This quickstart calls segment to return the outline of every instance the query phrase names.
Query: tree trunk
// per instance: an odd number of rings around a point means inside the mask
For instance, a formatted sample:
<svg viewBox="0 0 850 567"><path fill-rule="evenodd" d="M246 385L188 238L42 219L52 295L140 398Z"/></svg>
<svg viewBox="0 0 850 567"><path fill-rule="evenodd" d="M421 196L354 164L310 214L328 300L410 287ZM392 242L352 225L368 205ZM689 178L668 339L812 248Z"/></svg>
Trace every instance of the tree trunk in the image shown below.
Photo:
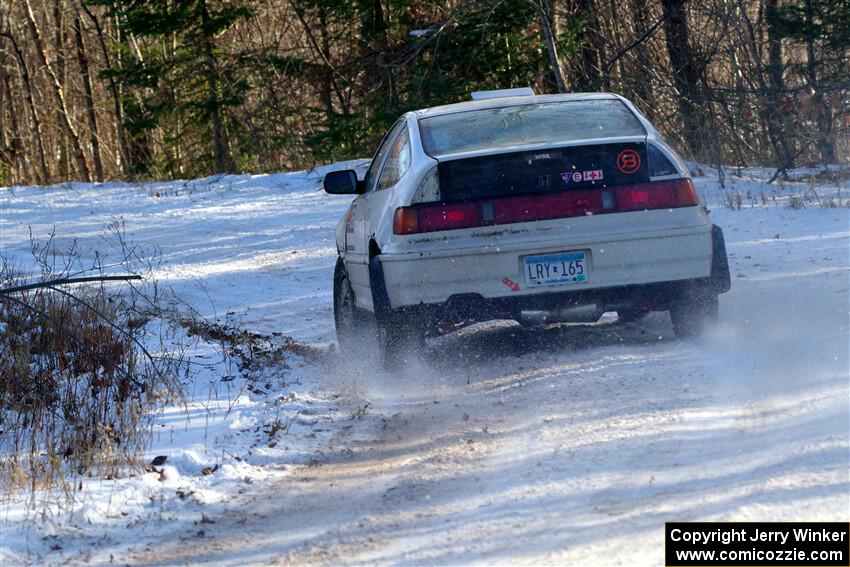
<svg viewBox="0 0 850 567"><path fill-rule="evenodd" d="M4 67L0 65L0 76L2 76L2 90L9 95L8 103L0 99L0 117L5 114L3 109L8 108L9 116L8 136L5 135L6 128L2 123L0 125L5 137L2 141L4 158L11 170L12 175L11 182L26 182L37 179L35 169L28 164L25 156L15 102L11 95L10 78ZM30 173L25 178L28 168Z"/></svg>
<svg viewBox="0 0 850 567"><path fill-rule="evenodd" d="M772 22L773 16L776 12L778 8L778 0L766 0L765 13L768 24L767 28L768 36L768 72L772 85L776 90L780 91L784 90L784 83L783 74L784 66L782 52L781 38Z"/></svg>
<svg viewBox="0 0 850 567"><path fill-rule="evenodd" d="M538 10L541 26L546 44L551 70L559 93L567 92L567 89L559 56L557 50L557 23L555 11L550 8L548 11L542 4L543 0L537 0L537 2L531 1L530 3Z"/></svg>
<svg viewBox="0 0 850 567"><path fill-rule="evenodd" d="M0 184L14 182L19 173L17 166L17 149L18 129L8 76L6 72L5 52L0 51ZM11 179L3 175L2 166L8 167ZM6 123L7 107L9 111L9 124Z"/></svg>
<svg viewBox="0 0 850 567"><path fill-rule="evenodd" d="M213 133L214 150L216 167L217 172L227 172L233 170L227 151L227 145L223 128L221 113L221 107L218 92L218 72L214 52L213 36L204 31L203 46L205 58L205 76L207 85L211 124ZM206 0L202 0L202 25L205 29L209 24L210 15L207 7Z"/></svg>
<svg viewBox="0 0 850 567"><path fill-rule="evenodd" d="M13 34L9 33L6 37L10 40L17 60L24 97L26 101L31 121L32 135L35 141L36 160L37 166L33 167L36 182L40 184L46 184L50 182L50 173L46 162L43 139L38 111L33 98L33 91L31 78L21 49Z"/></svg>
<svg viewBox="0 0 850 567"><path fill-rule="evenodd" d="M124 125L124 109L120 89L114 77L110 75L108 79L108 86L112 101L121 172L125 175L129 175L132 169L132 165L130 162L127 137ZM81 3L81 7L94 25L105 67L110 69L111 65L109 53L107 48L103 30L98 19L89 9L85 3Z"/></svg>
<svg viewBox="0 0 850 567"><path fill-rule="evenodd" d="M65 50L64 52L65 42L63 8L63 0L54 0L53 7L54 29L53 28L54 36L53 40L54 42L56 72L62 84L65 85Z"/></svg>
<svg viewBox="0 0 850 567"><path fill-rule="evenodd" d="M812 92L818 127L818 135L817 144L820 150L822 160L828 165L836 162L835 144L832 135L833 122L831 109L825 99L818 83L817 62L815 51L814 9L813 0L805 0L806 38L806 69L807 81Z"/></svg>
<svg viewBox="0 0 850 567"><path fill-rule="evenodd" d="M662 0L663 9L668 16L665 27L666 31L666 44L678 97L678 107L684 128L684 137L692 157L699 159L702 155L701 124L698 113L702 100L698 87L700 72L694 59L689 42L689 31L685 6L686 0Z"/></svg>
<svg viewBox="0 0 850 567"><path fill-rule="evenodd" d="M787 178L785 171L793 165L794 156L788 145L788 131L779 110L781 108L779 91L782 87L782 72L780 67L776 78L777 84L772 83L770 77L772 71L766 67L759 52L757 40L753 25L747 14L744 0L737 0L737 9L734 25L738 31L739 43L748 55L752 71L746 74L751 86L764 93L758 101L760 105L760 118L763 135L772 147L781 174Z"/></svg>
<svg viewBox="0 0 850 567"><path fill-rule="evenodd" d="M330 58L331 53L329 49L324 49L324 43L327 38L323 38L323 47L320 46L312 31L311 27L305 16L303 9L297 3L290 0L290 4L304 30L306 36L309 43L327 71L325 72L324 77L328 78L342 114L349 114L350 110L350 105L344 94L342 89L335 79L335 70Z"/></svg>
<svg viewBox="0 0 850 567"><path fill-rule="evenodd" d="M49 76L52 95L57 106L60 110L59 115L60 123L71 144L71 152L78 172L84 181L90 181L91 177L80 142L78 133L71 122L67 104L62 87L54 70L48 61L44 43L33 13L30 0L25 0L26 14L27 23L34 43L34 52L39 65L45 69Z"/></svg>
<svg viewBox="0 0 850 567"><path fill-rule="evenodd" d="M48 55L52 55L49 45L51 39L49 35L52 31L52 53L55 57L53 62L55 73L64 90L66 83L65 71L64 36L62 0L53 0L52 7L53 23L47 22L46 29L48 35L45 39L48 43ZM60 134L58 141L59 158L58 159L61 179L70 179L73 173L69 155L69 142L67 133L63 130ZM54 108L56 119L56 124L62 124L61 109L57 104Z"/></svg>
<svg viewBox="0 0 850 567"><path fill-rule="evenodd" d="M587 22L585 27L587 39L583 44L581 50L581 62L582 73L581 90L600 90L610 91L610 81L608 76L603 72L604 64L606 60L604 41L599 32L598 7L594 4L594 0L579 0L580 12L586 14Z"/></svg>
<svg viewBox="0 0 850 567"><path fill-rule="evenodd" d="M387 25L381 0L363 0L361 3L363 7L363 11L361 15L361 36L365 49L365 54L369 65L364 75L366 92L385 90L384 101L385 105L392 106L396 98L389 68L384 63L384 58L389 50L389 44L387 32Z"/></svg>
<svg viewBox="0 0 850 567"><path fill-rule="evenodd" d="M651 112L654 108L653 99L649 74L652 69L645 43L641 41L635 48L636 69L634 70L635 80L634 92L644 112ZM646 0L631 0L631 8L635 29L635 37L643 37L648 31L647 16L648 6Z"/></svg>
<svg viewBox="0 0 850 567"><path fill-rule="evenodd" d="M0 164L5 164L10 167L13 165L12 156L12 149L8 138L14 138L14 134L7 136L6 113L6 94L11 92L5 70L5 56L4 52L0 51ZM14 118L14 110L9 114ZM11 98L8 103L11 107ZM0 179L1 184L3 179Z"/></svg>
<svg viewBox="0 0 850 567"><path fill-rule="evenodd" d="M94 103L92 84L90 76L88 58L86 54L83 40L81 19L77 16L74 23L77 57L81 72L86 108L89 124L91 148L96 180L103 181L104 177L99 138L96 113Z"/></svg>
<svg viewBox="0 0 850 567"><path fill-rule="evenodd" d="M778 8L778 0L766 0L765 12L768 23L768 65L767 69L770 87L770 92L767 97L768 114L767 121L767 129L773 145L779 167L785 169L789 169L793 167L794 158L792 150L789 146L789 137L784 126L784 120L780 113L784 96L785 85L783 76L784 66L781 38L772 23L772 16Z"/></svg>
<svg viewBox="0 0 850 567"><path fill-rule="evenodd" d="M321 85L319 97L328 119L334 114L334 108L332 99L333 79L333 69L328 65L324 65L321 75ZM319 29L321 40L321 56L324 61L330 61L331 54L325 5L320 2L318 5L319 25Z"/></svg>

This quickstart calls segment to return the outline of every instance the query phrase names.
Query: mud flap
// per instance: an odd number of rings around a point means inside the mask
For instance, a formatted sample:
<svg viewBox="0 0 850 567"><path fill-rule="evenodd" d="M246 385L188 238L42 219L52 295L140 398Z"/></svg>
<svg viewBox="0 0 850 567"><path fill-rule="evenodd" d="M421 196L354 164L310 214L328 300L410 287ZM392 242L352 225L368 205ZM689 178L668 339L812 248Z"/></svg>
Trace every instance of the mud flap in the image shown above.
<svg viewBox="0 0 850 567"><path fill-rule="evenodd" d="M713 291L718 294L728 292L731 287L731 281L725 242L722 229L716 225L712 225L712 241L713 253L710 280L710 284Z"/></svg>
<svg viewBox="0 0 850 567"><path fill-rule="evenodd" d="M382 264L380 260L380 256L374 256L369 263L369 269L370 285L375 316L377 321L382 324L388 322L392 314L392 310L385 281Z"/></svg>
<svg viewBox="0 0 850 567"><path fill-rule="evenodd" d="M402 365L408 353L421 351L424 346L425 330L419 317L405 308L401 308L394 312L390 303L380 256L374 256L369 263L369 273L375 320L377 324L377 336L380 355L385 368L393 371Z"/></svg>

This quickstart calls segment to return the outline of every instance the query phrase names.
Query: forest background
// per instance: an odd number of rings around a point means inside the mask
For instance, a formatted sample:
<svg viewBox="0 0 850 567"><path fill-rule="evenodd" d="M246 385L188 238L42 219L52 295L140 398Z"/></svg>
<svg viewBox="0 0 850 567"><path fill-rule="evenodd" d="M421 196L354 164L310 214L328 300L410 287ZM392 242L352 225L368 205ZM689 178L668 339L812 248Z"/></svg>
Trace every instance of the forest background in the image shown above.
<svg viewBox="0 0 850 567"><path fill-rule="evenodd" d="M472 90L530 86L538 93L608 91L628 96L687 158L711 164L777 166L777 176L798 165L849 163L850 151L850 0L481 0L446 2L422 0L0 0L0 185L54 183L75 180L191 178L219 172L259 172L300 169L334 160L370 156L386 128L406 110L466 100Z"/></svg>

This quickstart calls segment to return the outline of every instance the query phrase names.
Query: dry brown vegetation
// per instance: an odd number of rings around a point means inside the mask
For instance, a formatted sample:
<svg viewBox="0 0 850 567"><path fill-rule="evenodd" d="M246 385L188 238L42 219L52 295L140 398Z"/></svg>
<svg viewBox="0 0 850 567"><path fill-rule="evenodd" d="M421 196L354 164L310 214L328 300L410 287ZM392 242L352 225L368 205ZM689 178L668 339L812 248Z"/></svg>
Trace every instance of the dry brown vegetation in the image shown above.
<svg viewBox="0 0 850 567"><path fill-rule="evenodd" d="M164 312L151 286L107 283L67 286L57 285L10 293L11 288L36 281L56 280L80 272L79 256L74 249L57 252L51 240L33 244L33 256L42 273L25 278L4 258L0 267L0 359L0 472L5 490L26 485L33 499L40 489L63 488L69 496L73 496L75 475L115 476L128 474L140 468L149 436L151 419L161 403L181 400L180 380L188 370L180 346L172 341L162 342ZM129 267L133 262L132 253L127 253L122 262ZM99 272L100 266L86 272Z"/></svg>

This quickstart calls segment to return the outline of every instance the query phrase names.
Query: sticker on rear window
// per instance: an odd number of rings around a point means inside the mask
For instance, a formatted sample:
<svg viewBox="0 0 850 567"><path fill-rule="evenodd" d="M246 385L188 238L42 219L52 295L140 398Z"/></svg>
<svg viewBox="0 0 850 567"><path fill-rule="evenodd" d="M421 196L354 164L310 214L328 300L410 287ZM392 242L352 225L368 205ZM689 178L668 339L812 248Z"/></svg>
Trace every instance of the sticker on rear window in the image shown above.
<svg viewBox="0 0 850 567"><path fill-rule="evenodd" d="M602 181L604 178L603 170L590 170L581 172L577 171L573 172L564 172L560 174L565 183L569 184L571 183L579 183L585 181Z"/></svg>
<svg viewBox="0 0 850 567"><path fill-rule="evenodd" d="M620 171L625 174L632 174L639 170L641 165L641 161L640 154L634 150L628 149L620 152L617 158L617 166Z"/></svg>

